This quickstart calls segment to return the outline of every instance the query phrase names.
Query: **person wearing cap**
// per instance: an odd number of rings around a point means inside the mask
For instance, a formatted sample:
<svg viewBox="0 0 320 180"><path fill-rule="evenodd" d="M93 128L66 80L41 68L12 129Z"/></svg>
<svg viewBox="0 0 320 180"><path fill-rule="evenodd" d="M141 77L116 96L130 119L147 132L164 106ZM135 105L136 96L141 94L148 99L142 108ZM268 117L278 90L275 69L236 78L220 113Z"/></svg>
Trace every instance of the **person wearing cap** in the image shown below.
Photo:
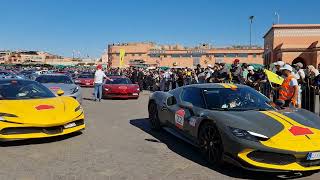
<svg viewBox="0 0 320 180"><path fill-rule="evenodd" d="M306 77L305 73L303 69L303 64L301 62L297 62L299 63L293 64L294 69L296 73L294 73L295 76L298 82L299 86L299 90L297 102L297 107L301 108L301 95L302 91L301 84L304 84L305 82L305 77Z"/></svg>
<svg viewBox="0 0 320 180"><path fill-rule="evenodd" d="M105 78L110 81L114 81L112 79L108 78L102 70L102 66L100 63L97 67L97 69L94 76L94 91L95 101L96 101L100 100L98 101L100 102L102 98L102 87L104 79Z"/></svg>
<svg viewBox="0 0 320 180"><path fill-rule="evenodd" d="M285 78L279 90L279 93L278 104L283 106L286 107L292 106L295 107L297 106L297 101L299 90L299 88L297 80L294 74L292 73L293 69L290 65L287 64L280 68L280 69L285 77Z"/></svg>
<svg viewBox="0 0 320 180"><path fill-rule="evenodd" d="M278 61L272 64L275 66L275 73L280 76L282 76L282 71L279 69L285 65L286 64L282 61Z"/></svg>
<svg viewBox="0 0 320 180"><path fill-rule="evenodd" d="M247 70L248 70L247 78L246 82L246 86L247 85L253 88L257 89L258 82L260 78L259 74L257 73L255 73L254 68L253 66L248 66Z"/></svg>

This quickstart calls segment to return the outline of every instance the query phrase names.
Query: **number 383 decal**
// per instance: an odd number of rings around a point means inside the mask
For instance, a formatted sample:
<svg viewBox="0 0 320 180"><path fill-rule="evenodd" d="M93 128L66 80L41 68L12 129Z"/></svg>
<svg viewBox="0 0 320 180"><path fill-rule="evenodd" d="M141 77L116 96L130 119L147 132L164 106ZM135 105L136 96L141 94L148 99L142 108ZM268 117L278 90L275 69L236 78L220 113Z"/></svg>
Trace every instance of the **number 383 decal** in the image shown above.
<svg viewBox="0 0 320 180"><path fill-rule="evenodd" d="M184 122L185 111L182 109L178 110L175 114L175 123L176 127L177 127L181 129L183 128Z"/></svg>

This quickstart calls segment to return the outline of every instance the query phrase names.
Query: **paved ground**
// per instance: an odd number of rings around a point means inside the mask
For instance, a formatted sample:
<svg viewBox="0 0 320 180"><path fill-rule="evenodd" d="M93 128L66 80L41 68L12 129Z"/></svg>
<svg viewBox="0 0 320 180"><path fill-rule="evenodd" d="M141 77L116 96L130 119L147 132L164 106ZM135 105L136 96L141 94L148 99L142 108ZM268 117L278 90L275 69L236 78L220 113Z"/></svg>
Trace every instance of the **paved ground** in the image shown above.
<svg viewBox="0 0 320 180"><path fill-rule="evenodd" d="M71 137L57 138L45 140L28 141L16 143L2 144L0 162L1 166L0 171L0 180L9 180L13 179L30 180L36 179L43 180L53 180L58 179L65 180L98 180L102 179L119 180L155 180L159 179L168 180L173 180L177 179L186 180L237 179L275 179L278 175L274 174L249 172L229 165L227 165L219 169L213 169L209 167L199 154L197 149L165 132L155 133L151 131L147 119L147 107L148 93L143 93L138 100L105 100L99 103L91 101L91 89L84 89L84 98L83 104L86 114L86 120L87 127L83 134L78 134ZM304 177L301 179L320 179L320 173Z"/></svg>

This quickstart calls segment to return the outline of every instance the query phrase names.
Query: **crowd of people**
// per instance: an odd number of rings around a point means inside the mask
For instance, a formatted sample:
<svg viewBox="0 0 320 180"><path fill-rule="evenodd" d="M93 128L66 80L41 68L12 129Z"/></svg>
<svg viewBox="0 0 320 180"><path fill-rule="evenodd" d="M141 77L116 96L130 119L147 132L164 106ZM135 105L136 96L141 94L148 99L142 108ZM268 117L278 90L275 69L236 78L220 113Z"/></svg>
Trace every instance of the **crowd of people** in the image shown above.
<svg viewBox="0 0 320 180"><path fill-rule="evenodd" d="M152 68L154 69L137 67L121 68L102 68L102 66L98 66L100 71L103 69L106 76L122 75L130 78L133 83L139 84L140 90L159 91L168 91L186 85L202 83L234 83L247 85L261 92L270 98L277 99L281 96L281 86L274 84L268 80L268 78L263 69L268 69L285 79L290 75L290 80L289 85L296 86L298 87L298 93L294 94L296 102L295 105L301 108L302 91L307 88L319 89L320 85L320 76L319 69L311 65L306 66L301 62L289 65L282 61L278 61L266 68L262 66L259 68L253 66L246 63L242 63L239 59L235 59L233 63L229 65L222 61L217 61L214 65L208 64L205 66L198 65L194 68L187 67L185 68L169 68L165 69L161 68ZM53 68L38 68L37 71L46 70L56 72L60 71L69 73L75 76L82 72L94 73L97 69L94 67L68 67L63 69ZM286 74L284 70L290 71L290 74ZM18 69L11 68L12 71L18 71ZM20 70L25 71L29 69L24 68ZM97 99L101 99L98 96Z"/></svg>

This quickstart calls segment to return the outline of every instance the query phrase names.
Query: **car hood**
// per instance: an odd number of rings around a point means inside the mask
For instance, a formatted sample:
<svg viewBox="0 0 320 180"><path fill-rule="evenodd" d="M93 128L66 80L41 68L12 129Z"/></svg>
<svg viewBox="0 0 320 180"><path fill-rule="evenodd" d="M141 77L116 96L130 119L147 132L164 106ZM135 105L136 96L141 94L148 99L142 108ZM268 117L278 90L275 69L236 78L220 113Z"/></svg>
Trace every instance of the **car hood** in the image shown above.
<svg viewBox="0 0 320 180"><path fill-rule="evenodd" d="M314 114L308 111L300 109L286 109L288 110L274 111L226 111L222 112L220 111L214 113L215 118L219 120L224 122L227 126L246 130L261 134L270 138L266 141L260 141L263 145L274 148L295 151L316 151L320 150L320 118Z"/></svg>
<svg viewBox="0 0 320 180"><path fill-rule="evenodd" d="M72 93L77 86L76 84L69 84L53 83L47 83L42 85L46 86L49 89L54 93L56 93L59 89L60 91L60 89L64 91L65 95L72 94Z"/></svg>
<svg viewBox="0 0 320 180"><path fill-rule="evenodd" d="M73 110L79 105L76 101L71 98L67 97L64 98L60 97L56 97L52 98L41 99L23 100L0 100L0 112L10 114L17 116L18 117L1 117L10 122L29 124L35 126L46 126L59 125L71 120L76 117L77 113Z"/></svg>
<svg viewBox="0 0 320 180"><path fill-rule="evenodd" d="M104 87L109 89L109 91L132 91L136 92L139 87L137 84L105 84Z"/></svg>

